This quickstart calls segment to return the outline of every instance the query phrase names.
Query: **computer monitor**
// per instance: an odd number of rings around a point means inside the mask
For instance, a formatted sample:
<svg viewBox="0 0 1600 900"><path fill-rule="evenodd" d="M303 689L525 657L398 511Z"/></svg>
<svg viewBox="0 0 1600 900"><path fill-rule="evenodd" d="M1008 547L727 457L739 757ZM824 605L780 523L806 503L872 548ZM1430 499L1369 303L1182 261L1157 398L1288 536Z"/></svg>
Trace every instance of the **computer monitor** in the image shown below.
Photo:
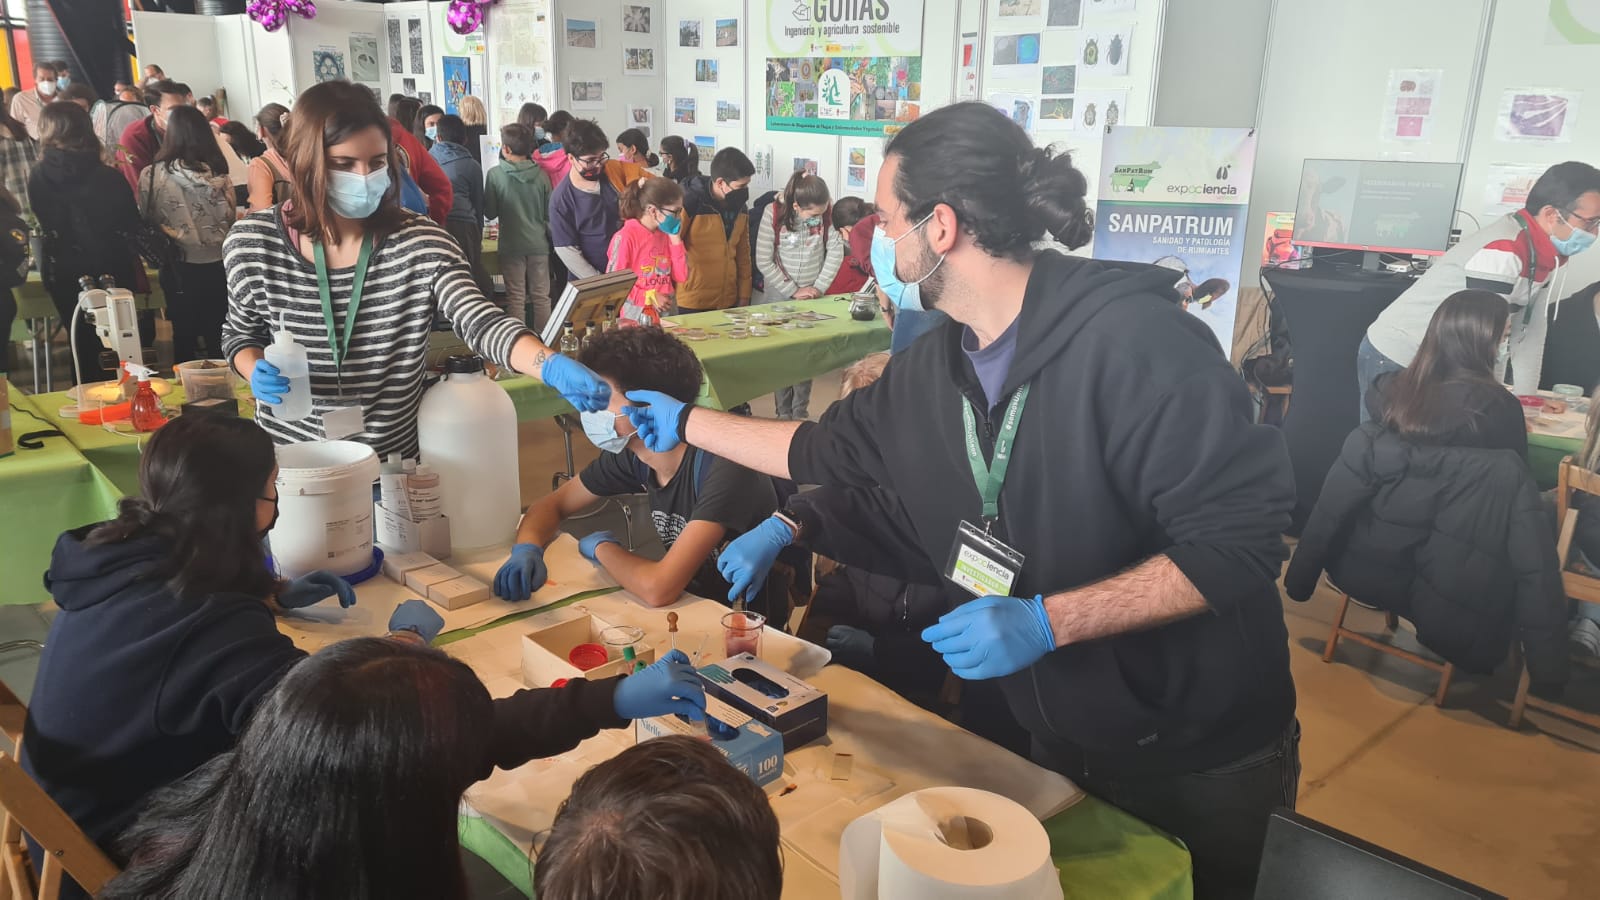
<svg viewBox="0 0 1600 900"><path fill-rule="evenodd" d="M1304 164L1295 216L1292 242L1299 245L1366 252L1365 268L1376 268L1378 254L1439 255L1447 250L1464 167L1459 163L1365 160L1307 159Z"/></svg>

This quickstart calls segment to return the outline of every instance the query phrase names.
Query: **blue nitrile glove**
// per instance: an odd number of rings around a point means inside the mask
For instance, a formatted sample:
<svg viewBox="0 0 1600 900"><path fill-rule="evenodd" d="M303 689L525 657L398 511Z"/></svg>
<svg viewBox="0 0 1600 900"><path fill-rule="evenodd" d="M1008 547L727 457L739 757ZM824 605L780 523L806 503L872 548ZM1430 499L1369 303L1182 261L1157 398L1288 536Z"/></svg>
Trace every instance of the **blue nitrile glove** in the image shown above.
<svg viewBox="0 0 1600 900"><path fill-rule="evenodd" d="M753 600L765 581L769 571L781 551L792 543L795 534L787 524L775 517L769 518L731 542L718 557L717 565L719 573L732 585L727 599L732 602L742 597L747 603Z"/></svg>
<svg viewBox="0 0 1600 900"><path fill-rule="evenodd" d="M391 616L387 627L390 632L406 630L415 632L428 644L438 637L445 624L442 616L425 601L418 599L409 599L399 605Z"/></svg>
<svg viewBox="0 0 1600 900"><path fill-rule="evenodd" d="M965 603L922 632L922 639L930 643L957 676L969 680L981 680L1009 675L1026 668L1057 647L1041 595L1031 599L987 596Z"/></svg>
<svg viewBox="0 0 1600 900"><path fill-rule="evenodd" d="M606 409L610 400L610 386L592 371L577 361L561 355L551 355L541 367L540 377L543 382L559 392L574 407L581 412L592 412Z"/></svg>
<svg viewBox="0 0 1600 900"><path fill-rule="evenodd" d="M290 383L277 367L264 359L257 361L251 373L250 384L252 393L260 402L274 406L281 404L283 394L290 390Z"/></svg>
<svg viewBox="0 0 1600 900"><path fill-rule="evenodd" d="M871 634L861 629L846 625L834 625L829 628L825 641L825 646L833 655L833 661L859 671L866 670L874 660L875 639Z"/></svg>
<svg viewBox="0 0 1600 900"><path fill-rule="evenodd" d="M630 720L672 714L682 714L695 721L703 720L705 713L705 697L702 682L683 651L673 650L648 667L623 678L616 688L613 699L614 710L619 717Z"/></svg>
<svg viewBox="0 0 1600 900"><path fill-rule="evenodd" d="M541 547L532 543L514 544L510 557L497 572L494 581L494 593L505 600L515 602L525 601L548 581L548 570Z"/></svg>
<svg viewBox="0 0 1600 900"><path fill-rule="evenodd" d="M581 539L579 547L581 554L587 559L594 563L599 564L596 554L598 548L601 544L608 543L621 544L620 540L612 532L603 530L592 533Z"/></svg>
<svg viewBox="0 0 1600 900"><path fill-rule="evenodd" d="M622 411L631 421L641 439L650 450L660 453L670 451L685 439L681 432L684 410L689 405L657 391L638 390L625 393L627 399L641 405L625 406Z"/></svg>
<svg viewBox="0 0 1600 900"><path fill-rule="evenodd" d="M352 586L342 578L324 571L316 571L292 580L282 589L277 598L278 606L287 609L296 609L310 606L330 597L337 596L341 607L348 608L356 604L356 595Z"/></svg>

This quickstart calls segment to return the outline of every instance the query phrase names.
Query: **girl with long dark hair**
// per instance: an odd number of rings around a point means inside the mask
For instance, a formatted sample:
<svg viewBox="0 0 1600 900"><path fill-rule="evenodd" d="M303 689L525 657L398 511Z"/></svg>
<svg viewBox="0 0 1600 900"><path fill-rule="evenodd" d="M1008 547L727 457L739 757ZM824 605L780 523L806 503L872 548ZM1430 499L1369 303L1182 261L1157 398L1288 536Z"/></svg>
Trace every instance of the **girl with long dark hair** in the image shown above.
<svg viewBox="0 0 1600 900"><path fill-rule="evenodd" d="M427 346L434 320L442 315L473 351L503 367L538 376L583 411L605 408L610 392L605 382L576 362L551 352L524 324L510 318L483 295L459 246L444 229L401 208L390 122L365 88L345 82L324 82L302 93L290 118L287 154L292 177L292 199L281 206L249 215L235 225L223 248L231 295L223 336L225 353L263 405L260 424L280 443L350 436L325 430L323 416L332 409L359 408L362 428L352 438L369 444L381 455L417 452L416 415L421 399ZM264 357L263 351L281 326L308 350L313 414L292 423L272 415L289 383Z"/></svg>
<svg viewBox="0 0 1600 900"><path fill-rule="evenodd" d="M619 159L645 168L655 168L661 165L660 158L649 150L649 142L641 129L630 128L617 135L616 142Z"/></svg>
<svg viewBox="0 0 1600 900"><path fill-rule="evenodd" d="M431 149L436 138L435 132L437 127L438 121L446 112L437 105L428 104L420 107L415 117L412 134L419 139L427 149Z"/></svg>
<svg viewBox="0 0 1600 900"><path fill-rule="evenodd" d="M795 173L761 218L756 245L756 264L765 279L764 301L770 303L783 301L817 299L829 288L842 264L847 247L830 226L831 200L827 183L816 175L801 171ZM775 396L778 419L804 420L809 417L810 380L779 389Z"/></svg>
<svg viewBox="0 0 1600 900"><path fill-rule="evenodd" d="M663 175L675 181L681 182L690 177L699 175L699 162L697 146L676 135L669 135L661 140L660 159L663 165Z"/></svg>
<svg viewBox="0 0 1600 900"><path fill-rule="evenodd" d="M1461 290L1447 298L1435 312L1412 363L1400 372L1380 375L1366 395L1369 415L1407 440L1425 444L1514 450L1527 458L1526 426L1520 403L1494 376L1498 353L1505 341L1509 306L1504 298L1489 291Z"/></svg>
<svg viewBox="0 0 1600 900"><path fill-rule="evenodd" d="M227 287L222 262L222 245L236 217L233 191L219 140L203 113L194 107L180 106L170 111L161 149L153 163L139 176L139 205L145 221L162 229L179 246L182 256L163 267L160 274L173 332L174 361L179 363L201 358L197 343L203 338L207 357L220 357L222 324L227 312Z"/></svg>

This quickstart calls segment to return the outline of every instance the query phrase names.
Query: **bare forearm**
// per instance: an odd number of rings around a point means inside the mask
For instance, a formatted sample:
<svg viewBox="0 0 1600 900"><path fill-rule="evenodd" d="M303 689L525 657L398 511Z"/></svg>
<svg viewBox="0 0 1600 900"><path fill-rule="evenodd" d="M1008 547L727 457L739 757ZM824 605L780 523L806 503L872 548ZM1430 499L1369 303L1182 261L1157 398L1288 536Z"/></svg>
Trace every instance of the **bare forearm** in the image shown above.
<svg viewBox="0 0 1600 900"><path fill-rule="evenodd" d="M510 359L513 368L518 372L540 378L543 364L554 352L533 334L525 334L513 344Z"/></svg>
<svg viewBox="0 0 1600 900"><path fill-rule="evenodd" d="M595 551L596 558L611 576L625 589L652 607L666 606L676 601L682 594L687 582L674 584L663 563L638 556L616 543L603 543Z"/></svg>
<svg viewBox="0 0 1600 900"><path fill-rule="evenodd" d="M689 414L685 429L687 443L734 463L779 478L789 479L789 448L801 422L769 420L736 415L703 408L696 408Z"/></svg>
<svg viewBox="0 0 1600 900"><path fill-rule="evenodd" d="M1195 615L1208 609L1205 599L1172 560L1164 555L1156 555L1119 574L1095 583L1047 597L1044 602L1058 646L1153 628Z"/></svg>
<svg viewBox="0 0 1600 900"><path fill-rule="evenodd" d="M264 353L261 348L253 346L247 346L236 352L231 359L231 363L236 373L246 382L250 381L256 363L264 358Z"/></svg>
<svg viewBox="0 0 1600 900"><path fill-rule="evenodd" d="M521 521L516 536L516 543L533 543L542 548L547 547L558 537L560 525L564 518L559 508L548 502L536 503L528 509Z"/></svg>

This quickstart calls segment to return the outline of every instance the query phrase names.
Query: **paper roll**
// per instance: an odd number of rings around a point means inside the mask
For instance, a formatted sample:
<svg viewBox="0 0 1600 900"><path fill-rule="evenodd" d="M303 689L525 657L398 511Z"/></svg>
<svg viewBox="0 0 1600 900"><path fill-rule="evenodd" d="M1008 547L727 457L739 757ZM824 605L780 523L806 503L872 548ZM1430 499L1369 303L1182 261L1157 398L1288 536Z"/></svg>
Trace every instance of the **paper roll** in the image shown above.
<svg viewBox="0 0 1600 900"><path fill-rule="evenodd" d="M940 787L914 792L852 822L841 837L840 875L841 896L847 900L1007 900L1059 900L1063 895L1044 829L1028 810L1012 800L988 792L960 787Z"/></svg>

